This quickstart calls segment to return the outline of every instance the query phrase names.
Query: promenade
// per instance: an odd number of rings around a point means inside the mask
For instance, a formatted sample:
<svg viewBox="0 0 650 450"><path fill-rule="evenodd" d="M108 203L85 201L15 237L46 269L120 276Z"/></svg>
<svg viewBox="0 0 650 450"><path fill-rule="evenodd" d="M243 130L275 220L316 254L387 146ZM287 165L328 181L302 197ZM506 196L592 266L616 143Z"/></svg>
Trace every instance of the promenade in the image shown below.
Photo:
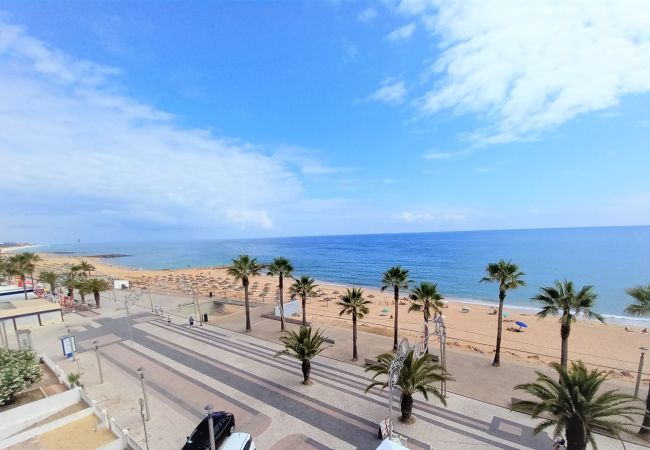
<svg viewBox="0 0 650 450"><path fill-rule="evenodd" d="M279 322L259 317L269 304L252 308L253 335L240 333L243 321L240 313L217 318L216 324L190 328L184 319L174 316L172 324L146 311L145 303L130 306L131 328L123 307L123 293L117 292L117 302L105 297L100 313L67 314L65 325L44 327L32 331L36 351L45 351L67 372L77 371L77 362L63 358L58 338L69 326L79 345L79 365L85 390L144 446L144 437L138 403L142 390L136 368L143 366L152 419L147 423L150 449L178 449L204 414L203 407L210 402L217 410L227 410L235 413L238 430L252 433L259 449L373 449L380 443L376 437L377 423L387 415L387 393L374 390L365 395L363 391L371 379L362 366L346 362L352 347L341 330L328 329L326 334L338 343L313 361L313 386L302 386L299 361L285 357L273 358L280 346L271 341L278 338ZM418 396L414 406L415 424L407 426L397 422L396 430L408 438L408 447L414 449L465 449L488 448L511 449L549 449L553 443L546 433L533 436L534 421L527 416L494 404L458 395L470 374L483 374L483 381L467 385L468 391L493 391L503 394L506 384L512 387L511 372L521 378L526 377L507 365L494 372L494 379L485 377L486 357L462 353L467 359L457 359L461 352L449 353L450 369L458 381L450 384L447 409L436 401L426 402ZM387 347L383 337L360 333L361 357L373 357ZM99 342L105 383L100 384L93 341ZM599 436L599 448L623 448L620 441ZM153 295L155 304L172 304L177 300ZM627 442L626 449L644 448Z"/></svg>

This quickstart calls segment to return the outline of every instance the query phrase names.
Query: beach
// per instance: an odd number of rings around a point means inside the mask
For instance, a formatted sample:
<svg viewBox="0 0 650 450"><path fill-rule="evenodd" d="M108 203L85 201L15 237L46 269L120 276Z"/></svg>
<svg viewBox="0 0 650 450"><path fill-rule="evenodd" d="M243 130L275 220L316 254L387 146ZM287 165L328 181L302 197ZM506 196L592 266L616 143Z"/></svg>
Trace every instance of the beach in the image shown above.
<svg viewBox="0 0 650 450"><path fill-rule="evenodd" d="M643 327L613 323L602 324L596 321L579 320L572 326L569 344L569 357L574 360L580 359L589 365L608 371L611 377L632 382L636 379L640 346L650 347L650 335L643 333ZM110 264L111 258L85 258L96 267L96 275L129 280L134 287L145 287L155 292L188 295L190 287L198 293L202 302L209 302L209 291L216 298L243 299L243 290L240 283L227 276L226 267L193 268L170 270L142 270ZM560 360L560 331L558 318L537 319L533 310L510 308L506 297L505 311L508 315L503 324L502 361L541 365ZM443 310L447 331L447 346L451 349L490 355L494 350L498 317L492 313L492 306L474 304L447 297L448 307ZM318 282L318 297L308 299L307 312L308 319L316 327L351 327L351 319L347 316L339 317L338 298L349 286L339 284ZM379 288L363 288L365 298L371 301L369 312L359 323L360 331L392 336L394 311L392 292L381 292ZM408 292L401 292L399 311L400 335L407 337L412 341L422 334L423 314L409 311ZM275 305L277 278L263 275L250 279L250 301ZM66 271L82 257L41 253L43 260L38 265L38 271L45 270ZM285 280L285 303L289 298L288 291L291 281ZM525 322L529 327L519 331L516 321ZM465 307L470 312L462 312Z"/></svg>

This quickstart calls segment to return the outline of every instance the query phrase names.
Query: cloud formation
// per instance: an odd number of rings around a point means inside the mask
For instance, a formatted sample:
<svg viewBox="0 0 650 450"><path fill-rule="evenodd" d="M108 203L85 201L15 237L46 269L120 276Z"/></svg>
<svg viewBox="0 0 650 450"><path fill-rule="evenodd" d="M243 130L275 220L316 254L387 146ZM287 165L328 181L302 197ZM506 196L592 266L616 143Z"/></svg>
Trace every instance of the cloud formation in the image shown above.
<svg viewBox="0 0 650 450"><path fill-rule="evenodd" d="M407 92L405 84L403 81L394 79L389 77L383 80L379 89L378 89L369 96L369 99L374 101L391 104L398 104L403 102Z"/></svg>
<svg viewBox="0 0 650 450"><path fill-rule="evenodd" d="M537 137L539 133L558 126L579 115L616 106L626 94L650 93L650 9L644 0L593 1L579 0L570 2L548 1L531 3L514 0L451 2L412 0L402 0L396 11L406 17L419 18L440 43L440 54L429 68L429 78L434 80L431 89L417 101L422 114L432 114L449 109L455 114L477 114L488 125L474 134L473 138L488 144Z"/></svg>
<svg viewBox="0 0 650 450"><path fill-rule="evenodd" d="M386 35L384 39L390 42L396 42L408 40L413 34L416 28L416 22L412 22L394 30Z"/></svg>
<svg viewBox="0 0 650 450"><path fill-rule="evenodd" d="M369 23L373 21L378 15L376 9L372 7L368 7L368 8L362 11L357 17L357 19L361 22L365 23Z"/></svg>
<svg viewBox="0 0 650 450"><path fill-rule="evenodd" d="M72 227L73 218L91 225L95 223L117 229L138 221L141 227L214 227L218 229L225 225L269 229L274 225L269 211L280 204L301 198L302 183L284 161L248 142L218 138L207 130L182 128L172 115L120 93L119 70L75 59L30 36L20 27L0 21L0 156L3 169L3 181L0 192L5 204L0 215L0 231L6 232L33 223L37 215L49 218L48 226ZM26 208L22 199L30 199Z"/></svg>

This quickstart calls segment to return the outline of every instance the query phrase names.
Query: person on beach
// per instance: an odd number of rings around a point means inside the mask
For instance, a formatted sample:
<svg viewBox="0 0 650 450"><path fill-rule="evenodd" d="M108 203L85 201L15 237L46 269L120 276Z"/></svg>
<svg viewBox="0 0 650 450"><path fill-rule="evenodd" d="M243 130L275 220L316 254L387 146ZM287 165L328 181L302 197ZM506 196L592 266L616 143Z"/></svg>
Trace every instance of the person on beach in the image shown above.
<svg viewBox="0 0 650 450"><path fill-rule="evenodd" d="M194 320L192 316L190 316L189 319L189 324L190 328L192 328L194 323Z"/></svg>
<svg viewBox="0 0 650 450"><path fill-rule="evenodd" d="M213 298L213 293L211 290L209 293L209 298Z"/></svg>
<svg viewBox="0 0 650 450"><path fill-rule="evenodd" d="M169 314L168 313L167 320L168 325L171 325L172 320L171 319L171 315Z"/></svg>

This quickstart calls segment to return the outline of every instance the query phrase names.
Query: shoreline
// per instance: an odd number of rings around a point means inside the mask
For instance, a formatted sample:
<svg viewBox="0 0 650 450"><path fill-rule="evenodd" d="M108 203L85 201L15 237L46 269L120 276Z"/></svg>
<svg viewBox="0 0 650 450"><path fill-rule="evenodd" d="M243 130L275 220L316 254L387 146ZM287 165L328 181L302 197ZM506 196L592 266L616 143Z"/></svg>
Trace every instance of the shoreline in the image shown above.
<svg viewBox="0 0 650 450"><path fill-rule="evenodd" d="M53 258L71 258L92 260L94 264L106 265L113 269L133 273L182 273L188 271L219 271L227 269L228 265L204 266L198 266L155 269L131 266L123 264L111 264L107 263L120 257L107 258L102 255L89 255L45 252L37 252L41 256L46 255ZM632 317L611 313L601 313L607 323L624 326L645 327L650 328L650 317ZM498 300L472 299L474 298L457 297L450 295L443 298L449 302L461 306L498 307ZM348 285L340 281L332 280L314 279L318 285L339 287L343 288L355 286L370 291L380 290L378 286L360 284ZM532 316L541 309L538 307L508 303L507 297L503 310L511 310L523 315ZM38 247L48 247L41 244L12 248L19 249ZM578 317L579 321L588 321L589 319ZM407 292L400 293L400 297L407 296Z"/></svg>
<svg viewBox="0 0 650 450"><path fill-rule="evenodd" d="M645 323L637 322L625 325L609 319L605 324L591 320L578 320L572 327L569 358L583 360L587 365L607 371L613 378L633 383L638 365L640 346L650 347L650 334L642 333ZM186 297L188 286L197 291L201 302L210 302L208 294L212 290L217 301L221 299L243 300L243 290L240 284L228 276L224 267L189 268L174 270L140 270L108 263L104 260L84 257L96 267L95 275L131 280L133 288L146 288L154 292L175 298ZM541 319L533 315L539 310L532 308L525 309L509 306L506 299L505 310L509 316L503 321L502 359L515 363L543 365L559 360L561 343L558 317ZM449 306L442 310L447 328L447 345L454 350L484 354L488 358L494 351L497 327L496 315L490 313L496 304L472 303L464 299L447 298ZM308 299L307 316L315 328L335 327L351 329L351 318L340 317L337 302L348 286L318 281L318 296ZM392 292L381 292L379 287L363 287L365 298L371 301L368 314L359 321L359 331L392 337L393 327L394 302ZM277 278L264 275L250 278L250 302L269 307L276 304L277 292ZM399 311L400 335L415 340L421 335L423 322L421 313L408 312L410 302L405 299L407 292L401 292ZM66 271L80 260L80 256L41 254L40 270ZM529 324L525 330L517 329L516 320ZM285 300L289 301L288 288L290 283L285 283ZM463 306L469 306L470 312L463 312Z"/></svg>

